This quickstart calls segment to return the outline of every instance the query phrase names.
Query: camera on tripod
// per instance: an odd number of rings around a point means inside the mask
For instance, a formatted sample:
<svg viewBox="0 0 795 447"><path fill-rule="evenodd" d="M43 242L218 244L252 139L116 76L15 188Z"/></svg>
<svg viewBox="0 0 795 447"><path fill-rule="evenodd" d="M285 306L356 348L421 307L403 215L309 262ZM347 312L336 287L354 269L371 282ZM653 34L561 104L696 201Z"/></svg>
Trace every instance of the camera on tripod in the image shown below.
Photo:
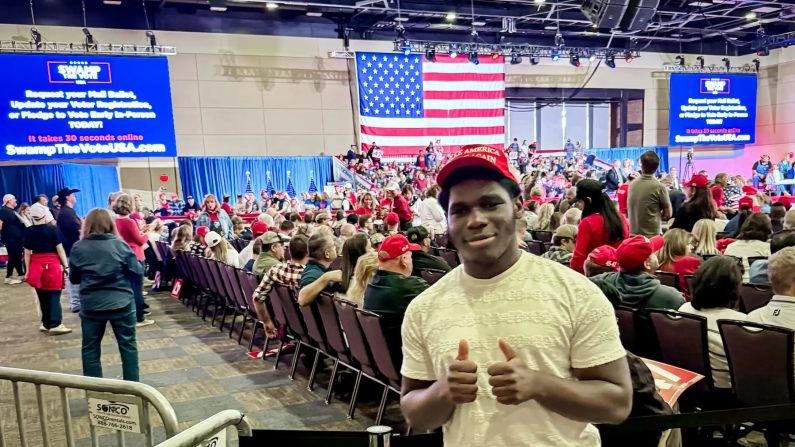
<svg viewBox="0 0 795 447"><path fill-rule="evenodd" d="M686 155L688 164L689 163L692 163L694 158L694 150L693 148L689 148Z"/></svg>

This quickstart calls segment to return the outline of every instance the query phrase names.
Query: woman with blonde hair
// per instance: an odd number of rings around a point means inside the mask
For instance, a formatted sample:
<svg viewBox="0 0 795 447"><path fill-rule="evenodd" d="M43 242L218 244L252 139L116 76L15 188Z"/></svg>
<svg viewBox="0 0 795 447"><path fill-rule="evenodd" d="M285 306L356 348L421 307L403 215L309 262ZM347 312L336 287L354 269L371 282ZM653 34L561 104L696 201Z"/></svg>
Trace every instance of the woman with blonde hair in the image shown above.
<svg viewBox="0 0 795 447"><path fill-rule="evenodd" d="M577 226L580 223L582 212L579 208L573 207L567 210L564 214L564 218L563 222L564 224Z"/></svg>
<svg viewBox="0 0 795 447"><path fill-rule="evenodd" d="M676 228L667 230L664 236L664 246L658 253L658 257L660 265L659 270L666 272L676 273L680 275L680 288L688 301L690 297L685 276L694 274L701 264L701 259L691 255L691 244L692 236L689 232ZM713 222L709 219L701 219L711 223Z"/></svg>
<svg viewBox="0 0 795 447"><path fill-rule="evenodd" d="M720 253L716 246L716 231L714 222L709 219L701 219L694 224L692 235L692 253L698 256L713 255L718 255Z"/></svg>
<svg viewBox="0 0 795 447"><path fill-rule="evenodd" d="M554 214L554 205L550 203L545 204L541 205L538 211L538 218L535 225L531 230L541 230L550 231L552 215Z"/></svg>
<svg viewBox="0 0 795 447"><path fill-rule="evenodd" d="M175 257L178 250L187 250L189 245L192 241L193 238L192 227L185 225L179 225L174 231L173 239L171 247L171 252Z"/></svg>
<svg viewBox="0 0 795 447"><path fill-rule="evenodd" d="M71 283L80 286L80 313L82 333L82 359L84 376L102 377L101 354L101 344L108 322L112 327L121 356L123 379L133 381L139 381L138 354L136 340L136 307L132 284L142 280L143 267L129 246L118 236L113 219L107 209L95 208L89 212L83 223L80 240L74 244L69 257L69 279Z"/></svg>
<svg viewBox="0 0 795 447"><path fill-rule="evenodd" d="M205 237L205 241L211 253L210 258L215 259L230 265L236 268L240 268L239 261L239 253L234 248L230 246L224 238L215 231L209 231Z"/></svg>
<svg viewBox="0 0 795 447"><path fill-rule="evenodd" d="M225 237L231 237L233 225L229 216L221 207L216 196L212 194L208 194L204 199L201 212L196 221L196 226L206 226L211 230L223 235Z"/></svg>
<svg viewBox="0 0 795 447"><path fill-rule="evenodd" d="M373 252L369 252L359 257L349 286L346 295L349 300L356 303L361 307L363 303L365 292L369 283L374 276L378 268L378 264L377 253Z"/></svg>

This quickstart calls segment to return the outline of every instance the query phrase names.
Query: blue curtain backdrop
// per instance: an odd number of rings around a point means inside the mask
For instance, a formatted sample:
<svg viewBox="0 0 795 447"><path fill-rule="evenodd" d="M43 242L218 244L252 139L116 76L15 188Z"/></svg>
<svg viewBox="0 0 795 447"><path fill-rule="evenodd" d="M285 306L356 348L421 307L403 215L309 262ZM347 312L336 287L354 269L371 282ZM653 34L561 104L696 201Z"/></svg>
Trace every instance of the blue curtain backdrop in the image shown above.
<svg viewBox="0 0 795 447"><path fill-rule="evenodd" d="M246 189L246 171L250 171L253 190L258 198L260 191L266 188L268 170L276 191L285 191L287 187L288 169L294 188L298 193L309 190L310 182L310 173L319 187L333 180L331 157L178 157L179 172L184 196L192 195L199 203L204 195L212 193L220 197L228 192L234 198L236 194L244 194Z"/></svg>
<svg viewBox="0 0 795 447"><path fill-rule="evenodd" d="M635 166L639 168L638 160L643 153L647 151L652 150L656 152L660 159L660 165L658 170L669 172L668 146L653 146L651 147L626 147L606 148L589 150L588 153L594 153L599 159L608 163L612 164L613 160L620 159L618 160L630 159L635 161Z"/></svg>
<svg viewBox="0 0 795 447"><path fill-rule="evenodd" d="M50 198L65 186L81 190L77 197L75 208L79 215L84 216L92 207L106 207L107 196L111 192L120 190L118 174L115 166L65 163L53 164L10 166L0 167L0 195L10 193L15 195L19 202L32 203L39 194L45 194Z"/></svg>

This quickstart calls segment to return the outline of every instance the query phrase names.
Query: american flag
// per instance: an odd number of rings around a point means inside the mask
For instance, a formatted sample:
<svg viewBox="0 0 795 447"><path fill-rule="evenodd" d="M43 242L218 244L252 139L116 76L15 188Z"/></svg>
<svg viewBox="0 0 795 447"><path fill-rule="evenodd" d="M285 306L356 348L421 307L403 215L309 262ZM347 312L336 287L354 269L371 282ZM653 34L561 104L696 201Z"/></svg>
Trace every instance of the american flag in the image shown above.
<svg viewBox="0 0 795 447"><path fill-rule="evenodd" d="M409 54L357 52L356 59L359 100L360 140L365 151L374 144L380 147L385 156L415 155L430 142L449 153L469 144L484 144L502 147L505 142L504 106L505 88L504 57L480 56L478 65L469 62L466 53L453 58L446 54L437 54L433 63L420 54Z"/></svg>
<svg viewBox="0 0 795 447"><path fill-rule="evenodd" d="M290 171L287 171L288 183L287 182L286 192L289 198L294 198L296 197L296 192L290 176Z"/></svg>

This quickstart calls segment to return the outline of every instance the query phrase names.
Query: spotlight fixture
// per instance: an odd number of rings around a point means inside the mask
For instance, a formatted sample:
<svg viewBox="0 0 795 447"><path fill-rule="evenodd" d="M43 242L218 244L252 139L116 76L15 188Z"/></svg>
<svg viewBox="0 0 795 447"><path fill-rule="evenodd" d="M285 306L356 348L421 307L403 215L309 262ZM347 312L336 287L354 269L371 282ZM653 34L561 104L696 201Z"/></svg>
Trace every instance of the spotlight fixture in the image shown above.
<svg viewBox="0 0 795 447"><path fill-rule="evenodd" d="M605 61L606 65L610 68L616 68L615 59L615 54L611 52L607 52L605 55Z"/></svg>
<svg viewBox="0 0 795 447"><path fill-rule="evenodd" d="M476 51L471 51L468 55L468 60L475 65L479 65L478 52Z"/></svg>
<svg viewBox="0 0 795 447"><path fill-rule="evenodd" d="M500 58L501 54L500 52L495 50L491 54L491 59L493 60L497 60Z"/></svg>
<svg viewBox="0 0 795 447"><path fill-rule="evenodd" d="M405 43L404 44L402 48L402 51L405 56L407 56L411 54L411 46Z"/></svg>
<svg viewBox="0 0 795 447"><path fill-rule="evenodd" d="M513 52L511 55L510 64L515 65L519 64L522 62L522 58L520 54L517 52ZM531 56L531 60L532 62L532 58Z"/></svg>
<svg viewBox="0 0 795 447"><path fill-rule="evenodd" d="M458 56L458 50L455 46L451 46L449 52L449 57L454 59L455 58Z"/></svg>
<svg viewBox="0 0 795 447"><path fill-rule="evenodd" d="M210 11L217 12L226 12L228 8L227 7L226 0L210 0Z"/></svg>
<svg viewBox="0 0 795 447"><path fill-rule="evenodd" d="M765 47L760 49L756 51L757 56L769 56L770 54L769 48L767 47Z"/></svg>
<svg viewBox="0 0 795 447"><path fill-rule="evenodd" d="M81 29L85 36L85 41L86 49L88 49L88 47L96 44L96 42L94 38L89 29L85 27Z"/></svg>
<svg viewBox="0 0 795 447"><path fill-rule="evenodd" d="M551 51L551 57L552 61L558 61L560 58L560 54L559 50L556 49Z"/></svg>
<svg viewBox="0 0 795 447"><path fill-rule="evenodd" d="M150 46L151 47L153 48L157 46L157 40L155 35L153 31L149 30L147 31L146 32L146 37L148 38Z"/></svg>
<svg viewBox="0 0 795 447"><path fill-rule="evenodd" d="M705 61L703 56L698 56L696 59L698 63L699 67L703 69L705 65Z"/></svg>
<svg viewBox="0 0 795 447"><path fill-rule="evenodd" d="M122 4L122 0L103 0L103 4L108 5L118 6Z"/></svg>
<svg viewBox="0 0 795 447"><path fill-rule="evenodd" d="M41 46L42 37L40 33L35 26L30 28L31 37L31 41L36 45L37 49Z"/></svg>
<svg viewBox="0 0 795 447"><path fill-rule="evenodd" d="M745 18L750 21L752 21L756 19L757 18L757 14L754 12L752 11L745 14Z"/></svg>
<svg viewBox="0 0 795 447"><path fill-rule="evenodd" d="M580 67L581 65L580 59L578 54L573 52L570 56L570 64L575 67Z"/></svg>
<svg viewBox="0 0 795 447"><path fill-rule="evenodd" d="M555 46L561 47L565 46L565 41L561 33L559 31L555 36L554 38Z"/></svg>
<svg viewBox="0 0 795 447"><path fill-rule="evenodd" d="M266 9L270 10L274 10L279 8L279 4L274 2L267 2L265 6L266 6Z"/></svg>
<svg viewBox="0 0 795 447"><path fill-rule="evenodd" d="M634 57L631 51L629 50L628 49L625 53L624 58L627 63L631 63L633 61Z"/></svg>
<svg viewBox="0 0 795 447"><path fill-rule="evenodd" d="M727 57L725 57L721 59L726 70L730 70L731 66L731 63L729 58Z"/></svg>
<svg viewBox="0 0 795 447"><path fill-rule="evenodd" d="M760 60L756 58L752 61L754 65L757 72L759 72L760 66Z"/></svg>
<svg viewBox="0 0 795 447"><path fill-rule="evenodd" d="M445 17L446 20L449 21L453 21L455 20L457 16L455 12L448 12Z"/></svg>
<svg viewBox="0 0 795 447"><path fill-rule="evenodd" d="M675 57L675 61L676 60L678 65L683 67L684 65L685 67L685 60L684 56L680 55L679 55Z"/></svg>
<svg viewBox="0 0 795 447"><path fill-rule="evenodd" d="M404 26L400 23L399 22L395 28L395 31L398 39L404 39L406 31Z"/></svg>
<svg viewBox="0 0 795 447"><path fill-rule="evenodd" d="M426 49L425 53L425 57L427 61L431 62L435 62L436 60L436 52L435 47L429 46Z"/></svg>
<svg viewBox="0 0 795 447"><path fill-rule="evenodd" d="M540 59L539 56L535 55L531 55L533 56L530 56L529 60L532 66L533 65L537 65L540 63Z"/></svg>

